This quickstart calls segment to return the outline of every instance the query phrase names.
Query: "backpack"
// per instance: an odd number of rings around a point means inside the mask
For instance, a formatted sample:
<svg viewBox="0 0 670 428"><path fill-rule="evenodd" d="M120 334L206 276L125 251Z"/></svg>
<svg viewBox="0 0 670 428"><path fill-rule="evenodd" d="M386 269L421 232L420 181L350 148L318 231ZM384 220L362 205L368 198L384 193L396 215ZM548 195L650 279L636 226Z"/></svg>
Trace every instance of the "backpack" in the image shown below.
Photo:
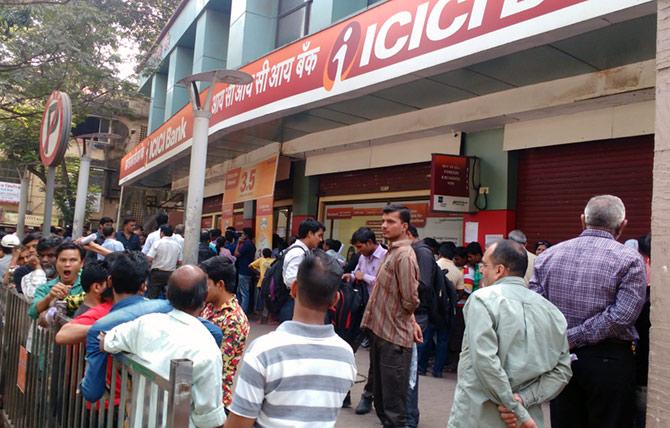
<svg viewBox="0 0 670 428"><path fill-rule="evenodd" d="M440 328L449 329L451 325L456 312L457 293L454 285L451 280L447 277L448 270L437 267L437 272L435 276L434 285L433 304L431 322Z"/></svg>
<svg viewBox="0 0 670 428"><path fill-rule="evenodd" d="M301 248L306 256L308 252L298 245L293 245L285 250L270 266L267 270L261 284L261 293L268 312L274 315L279 314L280 310L288 300L290 296L290 292L283 280L283 266L285 257L292 248Z"/></svg>
<svg viewBox="0 0 670 428"><path fill-rule="evenodd" d="M361 329L360 327L369 296L367 286L364 282L358 283L354 281L348 282L343 281L337 293L339 298L337 304L329 309L328 314L329 318L333 325L337 335L348 343L353 346L355 340L359 339Z"/></svg>

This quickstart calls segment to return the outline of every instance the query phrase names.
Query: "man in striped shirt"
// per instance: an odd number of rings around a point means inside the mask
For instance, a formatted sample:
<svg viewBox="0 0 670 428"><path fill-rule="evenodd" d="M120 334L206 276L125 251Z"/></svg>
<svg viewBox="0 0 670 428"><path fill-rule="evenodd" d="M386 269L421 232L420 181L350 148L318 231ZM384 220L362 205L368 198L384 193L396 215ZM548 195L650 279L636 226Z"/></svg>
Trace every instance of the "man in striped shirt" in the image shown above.
<svg viewBox="0 0 670 428"><path fill-rule="evenodd" d="M328 307L336 303L342 270L337 261L320 250L316 250L300 263L296 279L290 289L295 302L293 320L284 322L274 331L255 340L246 350L238 375L237 383L225 428L276 427L296 427L325 428L334 426L344 398L354 382L357 370L352 349L346 342L337 336L332 325L324 325L324 320Z"/></svg>

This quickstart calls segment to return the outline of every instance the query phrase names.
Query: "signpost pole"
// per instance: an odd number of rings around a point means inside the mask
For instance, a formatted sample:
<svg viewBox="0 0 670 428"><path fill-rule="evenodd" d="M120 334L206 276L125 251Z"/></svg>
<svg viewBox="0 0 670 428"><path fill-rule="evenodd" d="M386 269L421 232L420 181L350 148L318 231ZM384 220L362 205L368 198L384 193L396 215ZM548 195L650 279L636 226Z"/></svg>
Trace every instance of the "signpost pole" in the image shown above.
<svg viewBox="0 0 670 428"><path fill-rule="evenodd" d="M27 168L23 168L25 169L19 171L20 173L20 182L21 186L20 191L20 195L18 212L17 231L17 236L22 240L25 235L25 218L27 210L29 187L30 180L29 179L29 172Z"/></svg>
<svg viewBox="0 0 670 428"><path fill-rule="evenodd" d="M54 199L55 182L56 168L55 166L49 166L47 169L47 173L46 192L45 197L44 220L42 230L42 235L46 237L50 236L51 232L52 215L52 211Z"/></svg>
<svg viewBox="0 0 670 428"><path fill-rule="evenodd" d="M73 226L73 230L72 235L73 239L79 239L82 235L86 208L88 197L88 188L91 158L86 149L87 142L85 138L83 141L83 154L80 161L80 165L76 196Z"/></svg>

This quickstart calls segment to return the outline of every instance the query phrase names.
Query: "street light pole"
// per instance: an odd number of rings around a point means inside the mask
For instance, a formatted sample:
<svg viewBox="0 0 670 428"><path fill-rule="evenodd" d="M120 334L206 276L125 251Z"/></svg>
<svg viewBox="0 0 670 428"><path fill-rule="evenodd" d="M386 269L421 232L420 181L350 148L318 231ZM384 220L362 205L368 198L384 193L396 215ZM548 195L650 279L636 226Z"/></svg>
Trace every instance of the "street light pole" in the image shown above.
<svg viewBox="0 0 670 428"><path fill-rule="evenodd" d="M185 224L183 258L185 264L197 264L197 259L201 220L206 167L209 124L211 113L210 104L215 84L219 82L227 83L231 85L238 84L250 84L254 81L249 74L234 70L216 70L188 76L179 82L188 88L193 110L193 128L187 200L185 210ZM200 95L197 82L209 83L209 88L203 105Z"/></svg>

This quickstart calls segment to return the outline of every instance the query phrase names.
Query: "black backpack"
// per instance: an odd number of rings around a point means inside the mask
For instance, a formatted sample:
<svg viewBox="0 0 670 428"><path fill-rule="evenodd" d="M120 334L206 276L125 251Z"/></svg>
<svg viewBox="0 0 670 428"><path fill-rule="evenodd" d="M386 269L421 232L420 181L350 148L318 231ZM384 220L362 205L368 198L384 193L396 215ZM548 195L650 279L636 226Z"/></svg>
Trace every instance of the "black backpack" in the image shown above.
<svg viewBox="0 0 670 428"><path fill-rule="evenodd" d="M449 329L456 312L457 293L453 282L447 277L448 269L439 269L439 265L434 283L434 301L435 311L433 324L441 328Z"/></svg>
<svg viewBox="0 0 670 428"><path fill-rule="evenodd" d="M285 250L281 254L271 265L267 270L261 284L261 294L269 314L277 315L290 296L290 292L283 280L283 269L284 259L290 250L297 247L303 250L306 256L308 252L298 245L294 245Z"/></svg>
<svg viewBox="0 0 670 428"><path fill-rule="evenodd" d="M369 296L367 286L364 282L347 282L343 281L338 292L339 298L337 304L329 309L328 316L334 327L336 333L339 336L353 347L354 341L359 339L361 329L360 327Z"/></svg>

